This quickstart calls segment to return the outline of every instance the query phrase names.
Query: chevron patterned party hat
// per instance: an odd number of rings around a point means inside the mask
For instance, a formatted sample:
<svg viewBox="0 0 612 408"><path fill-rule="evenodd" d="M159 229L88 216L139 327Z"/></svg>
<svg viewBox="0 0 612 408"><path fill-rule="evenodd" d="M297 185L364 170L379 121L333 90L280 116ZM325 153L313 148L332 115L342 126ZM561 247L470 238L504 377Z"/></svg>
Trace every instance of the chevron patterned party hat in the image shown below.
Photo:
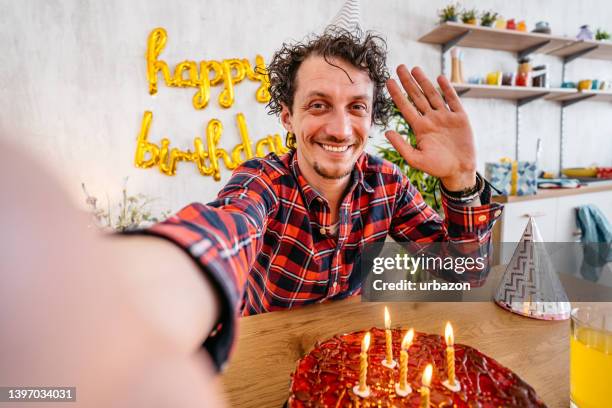
<svg viewBox="0 0 612 408"><path fill-rule="evenodd" d="M345 0L345 1L342 7L327 27L326 31L334 27L341 28L353 33L357 33L361 31L360 4L359 0Z"/></svg>
<svg viewBox="0 0 612 408"><path fill-rule="evenodd" d="M495 302L502 307L512 312L532 318L548 320L564 320L570 317L571 307L565 291L559 279L543 240L533 217L530 217L522 237L505 272L495 295Z"/></svg>

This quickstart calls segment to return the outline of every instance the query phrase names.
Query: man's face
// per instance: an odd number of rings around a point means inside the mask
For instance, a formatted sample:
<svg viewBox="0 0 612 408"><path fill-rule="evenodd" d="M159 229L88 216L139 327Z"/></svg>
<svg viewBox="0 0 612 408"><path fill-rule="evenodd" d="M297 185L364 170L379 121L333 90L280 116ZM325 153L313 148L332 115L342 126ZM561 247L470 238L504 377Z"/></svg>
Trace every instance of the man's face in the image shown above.
<svg viewBox="0 0 612 408"><path fill-rule="evenodd" d="M340 59L329 59L332 65L319 56L311 56L302 62L296 76L296 87L292 112L284 105L281 115L281 119L286 129L296 135L298 162L301 170L306 176L315 174L324 179L342 179L350 174L358 157L363 152L371 124L373 95L373 83L365 72Z"/></svg>

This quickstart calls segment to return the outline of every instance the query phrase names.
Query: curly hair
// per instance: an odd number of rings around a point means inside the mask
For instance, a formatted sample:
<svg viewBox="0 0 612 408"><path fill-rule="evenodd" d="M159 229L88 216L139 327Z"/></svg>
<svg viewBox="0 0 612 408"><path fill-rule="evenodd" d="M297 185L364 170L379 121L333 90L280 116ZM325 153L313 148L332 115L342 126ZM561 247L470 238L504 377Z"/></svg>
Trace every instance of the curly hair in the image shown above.
<svg viewBox="0 0 612 408"><path fill-rule="evenodd" d="M270 92L271 98L267 106L269 114L279 115L284 104L292 111L296 86L296 76L301 63L311 56L321 56L331 65L335 65L330 62L330 58L338 58L367 73L374 85L372 115L372 120L374 124L386 126L392 111L392 105L385 91L385 85L389 75L386 65L387 46L385 40L379 35L369 32L364 33L360 32L353 33L339 27L330 27L323 34L308 38L304 41L290 44L286 43L274 54L267 70L270 80ZM287 145L292 149L295 145L295 141L288 136Z"/></svg>

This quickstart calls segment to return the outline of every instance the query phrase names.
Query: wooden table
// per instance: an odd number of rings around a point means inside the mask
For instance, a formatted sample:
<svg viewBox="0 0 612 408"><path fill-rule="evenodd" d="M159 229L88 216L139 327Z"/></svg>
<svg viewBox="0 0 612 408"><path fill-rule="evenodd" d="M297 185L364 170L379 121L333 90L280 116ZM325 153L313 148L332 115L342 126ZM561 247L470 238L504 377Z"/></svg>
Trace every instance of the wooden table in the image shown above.
<svg viewBox="0 0 612 408"><path fill-rule="evenodd" d="M555 322L530 319L505 311L491 302L400 302L388 304L394 327L413 327L418 331L443 334L444 325L447 320L451 321L455 329L456 342L473 346L511 369L531 385L549 407L569 407L569 321ZM290 373L295 369L296 361L311 349L317 340L324 340L336 334L374 327L383 327L383 303L362 303L358 297L344 300L314 305L288 311L282 311L241 318L239 325L239 337L230 365L222 377L227 401L231 407L281 407L288 396ZM492 281L487 287L491 288L497 285ZM501 268L496 268L497 276Z"/></svg>

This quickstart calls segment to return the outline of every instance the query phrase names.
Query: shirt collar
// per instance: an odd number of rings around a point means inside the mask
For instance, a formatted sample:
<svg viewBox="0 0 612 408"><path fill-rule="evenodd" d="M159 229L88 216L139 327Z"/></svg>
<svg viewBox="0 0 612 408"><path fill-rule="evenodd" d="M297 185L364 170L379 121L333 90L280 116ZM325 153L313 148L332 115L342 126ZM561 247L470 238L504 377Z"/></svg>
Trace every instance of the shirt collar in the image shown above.
<svg viewBox="0 0 612 408"><path fill-rule="evenodd" d="M367 193L374 193L374 189L365 181L364 174L368 168L368 155L364 151L358 160L357 159L356 165L354 171L354 177L356 177L358 182L363 188Z"/></svg>
<svg viewBox="0 0 612 408"><path fill-rule="evenodd" d="M324 197L318 192L313 188L312 188L299 169L297 157L297 152L294 150L292 153L292 157L290 163L290 167L298 183L299 188L304 196L305 203L307 208L311 208L310 207L313 201L318 200L322 203L326 201Z"/></svg>
<svg viewBox="0 0 612 408"><path fill-rule="evenodd" d="M296 151L293 151L290 163L291 170L298 183L299 187L303 194L307 208L310 208L311 204L316 200L323 202L327 202L325 198L309 184L299 169ZM368 155L364 152L358 159L352 172L352 187L356 184L361 185L366 192L373 193L374 189L364 180L364 170L367 169L368 159L367 161ZM354 188L350 188L351 192Z"/></svg>

